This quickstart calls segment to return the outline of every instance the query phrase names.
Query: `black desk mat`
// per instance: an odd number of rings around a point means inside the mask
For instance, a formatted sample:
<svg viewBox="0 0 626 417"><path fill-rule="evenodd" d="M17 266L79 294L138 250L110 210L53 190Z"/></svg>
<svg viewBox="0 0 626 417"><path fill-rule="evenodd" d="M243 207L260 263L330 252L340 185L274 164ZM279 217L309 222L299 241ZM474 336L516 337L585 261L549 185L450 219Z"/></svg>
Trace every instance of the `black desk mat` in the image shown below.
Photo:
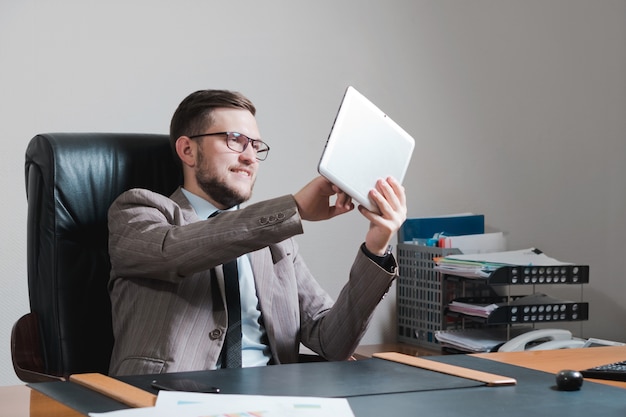
<svg viewBox="0 0 626 417"><path fill-rule="evenodd" d="M485 385L479 382L434 372L380 359L365 359L367 360L336 362L320 362L237 369L223 369L205 372L189 372L151 376L144 375L118 378L123 381L152 392L157 392L149 386L153 379L164 380L187 378L211 386L219 387L221 393L230 394L277 395L294 396L345 397L405 392L475 387Z"/></svg>

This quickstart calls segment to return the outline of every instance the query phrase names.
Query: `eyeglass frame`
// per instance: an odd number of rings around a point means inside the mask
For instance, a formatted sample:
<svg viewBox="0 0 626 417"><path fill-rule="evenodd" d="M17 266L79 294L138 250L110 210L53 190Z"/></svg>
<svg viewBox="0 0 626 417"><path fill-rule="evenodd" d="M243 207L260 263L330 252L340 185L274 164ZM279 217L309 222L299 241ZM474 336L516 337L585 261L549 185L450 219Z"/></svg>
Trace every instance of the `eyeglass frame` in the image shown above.
<svg viewBox="0 0 626 417"><path fill-rule="evenodd" d="M201 134L186 136L191 139L195 139L200 137L209 136L226 135L226 144L229 149L238 153L243 153L251 143L253 145L252 148L255 149L255 156L257 160L262 161L266 159L270 149L269 145L263 141L259 139L253 139L245 135L238 132L227 131L225 132L218 132ZM231 148L229 138L231 135L235 135L236 138L241 137L248 139L246 143L241 151ZM259 157L259 154L254 147L254 142L264 145L266 149L263 149L261 155L264 157Z"/></svg>

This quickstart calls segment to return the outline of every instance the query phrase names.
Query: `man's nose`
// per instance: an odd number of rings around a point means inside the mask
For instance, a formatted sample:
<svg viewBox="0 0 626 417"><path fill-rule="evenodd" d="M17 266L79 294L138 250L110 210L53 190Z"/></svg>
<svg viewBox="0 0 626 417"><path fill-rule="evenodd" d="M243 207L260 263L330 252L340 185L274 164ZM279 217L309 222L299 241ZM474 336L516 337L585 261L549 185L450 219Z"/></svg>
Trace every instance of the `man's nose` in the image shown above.
<svg viewBox="0 0 626 417"><path fill-rule="evenodd" d="M240 158L251 163L257 162L256 153L256 152L252 146L248 145L243 152L240 153Z"/></svg>

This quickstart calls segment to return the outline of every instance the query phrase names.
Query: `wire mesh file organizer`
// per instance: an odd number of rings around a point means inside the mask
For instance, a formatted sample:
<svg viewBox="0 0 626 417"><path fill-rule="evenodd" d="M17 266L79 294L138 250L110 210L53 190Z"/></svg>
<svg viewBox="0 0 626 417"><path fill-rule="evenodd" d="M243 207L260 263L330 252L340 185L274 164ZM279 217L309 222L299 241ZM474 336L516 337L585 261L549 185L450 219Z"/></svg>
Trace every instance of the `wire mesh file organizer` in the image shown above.
<svg viewBox="0 0 626 417"><path fill-rule="evenodd" d="M431 348L442 348L435 336L438 330L478 328L504 326L530 325L569 321L583 321L588 319L588 303L582 301L582 286L580 295L581 301L565 301L535 292L535 287L550 284L587 284L589 280L589 267L584 265L566 265L552 267L517 266L513 265L500 267L487 277L477 279L449 274L436 270L434 258L461 253L458 249L447 249L402 243L398 245L399 276L397 282L397 301L398 341ZM465 311L469 306L473 309L484 305L490 309L484 315ZM532 288L532 295L513 295L510 290L513 286L526 291ZM507 295L502 294L496 288L506 288ZM461 310L453 310L461 305Z"/></svg>
<svg viewBox="0 0 626 417"><path fill-rule="evenodd" d="M441 274L434 270L435 264L433 258L462 253L457 249L451 249L400 243L397 247L399 274L396 284L398 341L426 347L439 348L439 344L435 338L435 332L445 327L444 322L445 318L443 308L447 301L443 299L444 291Z"/></svg>

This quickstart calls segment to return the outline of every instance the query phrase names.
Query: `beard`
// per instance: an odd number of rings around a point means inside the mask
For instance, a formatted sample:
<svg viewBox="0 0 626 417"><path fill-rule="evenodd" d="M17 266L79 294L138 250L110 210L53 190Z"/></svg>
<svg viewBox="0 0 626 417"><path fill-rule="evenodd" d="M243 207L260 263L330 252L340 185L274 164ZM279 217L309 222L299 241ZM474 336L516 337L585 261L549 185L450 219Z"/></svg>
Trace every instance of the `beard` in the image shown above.
<svg viewBox="0 0 626 417"><path fill-rule="evenodd" d="M200 151L198 155L198 168L195 172L196 180L201 189L214 200L225 207L230 208L238 205L248 200L251 196L251 192L245 195L227 185L225 181L221 180L218 176L213 174L205 162L204 154Z"/></svg>

